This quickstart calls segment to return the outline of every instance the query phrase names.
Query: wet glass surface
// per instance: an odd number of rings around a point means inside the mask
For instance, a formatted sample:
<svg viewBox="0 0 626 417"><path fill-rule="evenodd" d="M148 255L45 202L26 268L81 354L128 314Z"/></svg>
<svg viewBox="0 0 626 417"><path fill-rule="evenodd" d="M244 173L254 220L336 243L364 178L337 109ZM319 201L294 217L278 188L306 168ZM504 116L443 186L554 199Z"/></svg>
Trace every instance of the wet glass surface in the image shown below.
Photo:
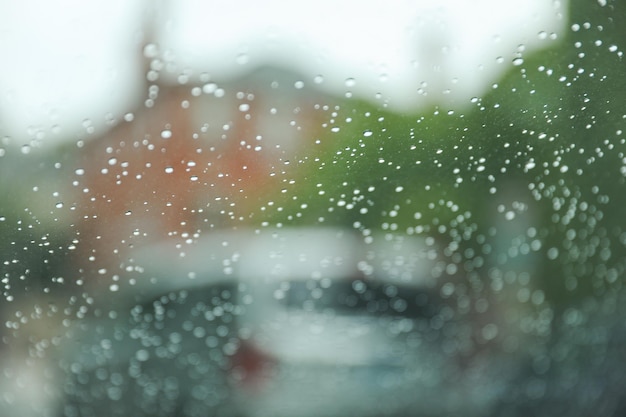
<svg viewBox="0 0 626 417"><path fill-rule="evenodd" d="M9 64L0 73L0 314L0 415L61 417L104 416L618 416L624 413L626 223L622 219L626 198L626 68L623 61L626 9L618 1L518 2L516 11L489 1L471 10L459 2L388 5L376 1L341 6L325 26L315 20L328 15L323 3L293 8L271 1L264 10L214 4L211 11L193 0L176 5L73 8L62 18L54 5L37 4L44 17L18 6L0 6L13 21L29 16L50 38L26 37L27 28L11 23L0 35L0 52ZM82 40L62 29L73 21L85 32Z"/></svg>

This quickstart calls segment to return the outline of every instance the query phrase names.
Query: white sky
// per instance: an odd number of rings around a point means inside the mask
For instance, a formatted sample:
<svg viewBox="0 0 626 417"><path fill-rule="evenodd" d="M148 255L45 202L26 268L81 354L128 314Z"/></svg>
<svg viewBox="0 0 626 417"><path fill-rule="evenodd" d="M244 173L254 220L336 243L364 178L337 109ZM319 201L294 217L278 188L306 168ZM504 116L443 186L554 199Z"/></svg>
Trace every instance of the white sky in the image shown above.
<svg viewBox="0 0 626 417"><path fill-rule="evenodd" d="M145 30L150 26L162 59L168 64L161 82L175 83L181 73L188 74L193 82L202 73L208 73L214 82L231 81L260 65L281 67L301 74L302 81L335 95L343 95L348 90L358 97L374 101L378 92L393 110L415 112L433 103L454 108L467 104L472 96L479 96L509 68L516 57L551 44L551 35L563 33L567 0L369 0L263 1L241 0L165 0L149 2L118 0L26 0L18 2L0 2L0 141L15 143L72 141L85 136L85 125L100 131L106 128L107 120L120 117L146 95L141 54Z"/></svg>

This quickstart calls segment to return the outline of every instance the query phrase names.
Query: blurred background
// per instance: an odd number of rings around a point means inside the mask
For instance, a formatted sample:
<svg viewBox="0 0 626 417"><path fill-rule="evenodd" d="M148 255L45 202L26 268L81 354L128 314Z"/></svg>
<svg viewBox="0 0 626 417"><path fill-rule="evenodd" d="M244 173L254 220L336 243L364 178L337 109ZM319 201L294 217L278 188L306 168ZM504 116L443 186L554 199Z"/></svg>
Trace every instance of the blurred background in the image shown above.
<svg viewBox="0 0 626 417"><path fill-rule="evenodd" d="M626 319L624 308L626 139L624 43L626 10L619 1L515 1L514 5L493 1L331 2L135 2L110 1L85 3L68 1L0 4L0 49L4 64L0 72L0 315L0 414L30 416L371 416L528 415L619 416L624 414Z"/></svg>

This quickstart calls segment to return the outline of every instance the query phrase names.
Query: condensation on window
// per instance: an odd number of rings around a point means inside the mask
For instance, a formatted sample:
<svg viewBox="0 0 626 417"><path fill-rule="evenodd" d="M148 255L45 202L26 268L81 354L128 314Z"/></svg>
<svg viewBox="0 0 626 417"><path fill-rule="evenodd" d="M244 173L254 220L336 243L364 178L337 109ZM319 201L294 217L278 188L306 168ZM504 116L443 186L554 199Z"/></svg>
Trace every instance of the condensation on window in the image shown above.
<svg viewBox="0 0 626 417"><path fill-rule="evenodd" d="M625 8L619 1L447 1L245 2L62 2L1 5L0 54L0 278L0 414L30 417L129 416L529 416L622 416L625 412L626 227L621 214L626 203Z"/></svg>

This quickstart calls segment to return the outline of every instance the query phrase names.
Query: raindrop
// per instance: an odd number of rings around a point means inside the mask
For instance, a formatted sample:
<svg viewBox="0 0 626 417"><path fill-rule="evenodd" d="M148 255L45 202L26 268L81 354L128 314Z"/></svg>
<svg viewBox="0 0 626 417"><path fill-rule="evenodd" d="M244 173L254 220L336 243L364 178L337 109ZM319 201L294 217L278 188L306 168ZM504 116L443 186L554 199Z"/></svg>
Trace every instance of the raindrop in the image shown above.
<svg viewBox="0 0 626 417"><path fill-rule="evenodd" d="M516 57L518 58L513 59L512 63L514 64L512 65L518 66L522 65L524 62L523 58L520 57Z"/></svg>
<svg viewBox="0 0 626 417"><path fill-rule="evenodd" d="M168 139L172 137L172 131L167 129L161 132L161 137L164 139Z"/></svg>
<svg viewBox="0 0 626 417"><path fill-rule="evenodd" d="M241 54L239 54L236 59L236 63L240 65L244 65L248 63L249 63L249 57L247 54L243 53Z"/></svg>
<svg viewBox="0 0 626 417"><path fill-rule="evenodd" d="M483 327L482 331L482 335L485 340L492 340L497 336L498 332L498 328L496 324L490 323Z"/></svg>
<svg viewBox="0 0 626 417"><path fill-rule="evenodd" d="M371 137L373 134L374 133L370 130L366 130L363 132L363 136L366 137Z"/></svg>
<svg viewBox="0 0 626 417"><path fill-rule="evenodd" d="M356 82L354 78L348 78L347 80L346 78L345 85L346 87L350 88L355 86Z"/></svg>
<svg viewBox="0 0 626 417"><path fill-rule="evenodd" d="M157 45L153 43L149 43L144 47L143 52L144 57L149 58L155 58L158 54L158 47Z"/></svg>
<svg viewBox="0 0 626 417"><path fill-rule="evenodd" d="M556 247L553 247L548 250L547 255L550 260L554 260L558 257L559 251Z"/></svg>
<svg viewBox="0 0 626 417"><path fill-rule="evenodd" d="M165 173L170 174L174 172L174 168L170 166L169 166L165 168Z"/></svg>
<svg viewBox="0 0 626 417"><path fill-rule="evenodd" d="M136 359L141 362L146 361L149 359L149 355L150 356L148 351L144 349L143 349L136 351Z"/></svg>
<svg viewBox="0 0 626 417"><path fill-rule="evenodd" d="M213 94L217 89L217 84L213 83L207 83L202 87L202 91L206 94Z"/></svg>

